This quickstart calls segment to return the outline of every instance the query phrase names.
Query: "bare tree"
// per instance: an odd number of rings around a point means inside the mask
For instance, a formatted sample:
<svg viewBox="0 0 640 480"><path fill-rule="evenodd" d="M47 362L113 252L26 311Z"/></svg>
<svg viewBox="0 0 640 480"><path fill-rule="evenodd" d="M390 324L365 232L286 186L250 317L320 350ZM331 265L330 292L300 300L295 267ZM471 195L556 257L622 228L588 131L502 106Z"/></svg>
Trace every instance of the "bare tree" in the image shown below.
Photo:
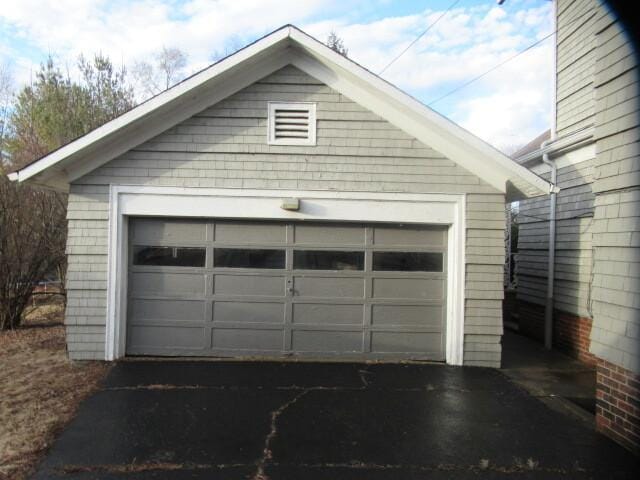
<svg viewBox="0 0 640 480"><path fill-rule="evenodd" d="M162 73L164 77L164 89L167 89L171 86L176 83L182 78L182 74L187 62L187 55L177 48L168 48L163 46L161 52L156 57L158 68Z"/></svg>
<svg viewBox="0 0 640 480"><path fill-rule="evenodd" d="M64 265L64 250L66 222L60 220L64 218L65 207L61 196L22 185L12 183L7 180L3 171L0 167L0 330L20 326L23 312L29 301L35 284L48 274Z"/></svg>
<svg viewBox="0 0 640 480"><path fill-rule="evenodd" d="M5 177L5 172L17 169L126 111L133 105L132 94L127 82L124 69L116 70L107 57L97 54L90 60L81 57L78 64L83 78L78 82L64 75L52 56L43 64L30 85L25 86L15 95L9 95L3 151L6 155L0 165L0 329L19 326L23 312L37 282L56 272L58 279L64 282L66 267L65 247L66 239L66 195L21 184L12 183Z"/></svg>
<svg viewBox="0 0 640 480"><path fill-rule="evenodd" d="M345 45L343 39L338 36L335 31L332 30L327 38L326 45L333 50L342 55L346 57L348 56L348 50Z"/></svg>
<svg viewBox="0 0 640 480"><path fill-rule="evenodd" d="M167 89L184 78L184 70L186 66L188 57L186 53L179 49L174 47L164 47L155 55L153 63L144 60L135 62L132 70L132 74L139 92L143 97L148 97L153 96Z"/></svg>
<svg viewBox="0 0 640 480"><path fill-rule="evenodd" d="M8 119L9 120L11 100L13 92L13 80L9 66L7 63L0 63L0 169L6 162L6 155L5 151L6 147L6 140L8 135L9 125Z"/></svg>
<svg viewBox="0 0 640 480"><path fill-rule="evenodd" d="M224 48L216 50L212 55L211 53L210 60L213 62L217 62L222 59L233 54L244 47L245 43L238 35L233 35L224 42Z"/></svg>

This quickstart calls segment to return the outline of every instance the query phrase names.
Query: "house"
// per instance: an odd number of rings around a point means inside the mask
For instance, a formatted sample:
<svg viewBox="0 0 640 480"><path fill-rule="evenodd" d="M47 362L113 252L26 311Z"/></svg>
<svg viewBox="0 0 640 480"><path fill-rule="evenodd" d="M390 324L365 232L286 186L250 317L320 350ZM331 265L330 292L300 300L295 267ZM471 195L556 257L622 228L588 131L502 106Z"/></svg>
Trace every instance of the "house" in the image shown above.
<svg viewBox="0 0 640 480"><path fill-rule="evenodd" d="M68 191L68 304L65 324L70 358L115 360L127 355L214 356L260 356L303 355L327 358L420 358L460 365L500 366L501 354L505 201L549 194L550 184L385 81L292 26L285 26L97 129L14 173L11 179Z"/></svg>
<svg viewBox="0 0 640 480"><path fill-rule="evenodd" d="M550 133L515 155L519 163L549 180L555 168L558 188L554 214L548 197L522 200L518 205L519 233L516 265L517 295L519 302L519 328L530 335L543 339L547 298L551 299L553 310L549 307L547 342L572 354L584 362L597 365L597 404L596 421L599 429L624 445L637 450L640 446L639 409L640 333L640 114L637 59L632 40L619 19L599 0L557 0L556 5L557 36L554 122ZM553 214L555 218L555 240L552 287L548 290L549 228ZM550 164L543 163L544 153Z"/></svg>

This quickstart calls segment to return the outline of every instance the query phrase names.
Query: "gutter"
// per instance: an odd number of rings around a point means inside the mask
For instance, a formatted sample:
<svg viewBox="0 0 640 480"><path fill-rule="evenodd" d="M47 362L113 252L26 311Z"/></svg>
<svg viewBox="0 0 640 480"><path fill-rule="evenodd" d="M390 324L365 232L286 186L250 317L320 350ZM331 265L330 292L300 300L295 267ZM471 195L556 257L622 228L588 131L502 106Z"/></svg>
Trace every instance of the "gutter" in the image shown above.
<svg viewBox="0 0 640 480"><path fill-rule="evenodd" d="M540 148L534 151L521 156L515 159L517 163L528 168L537 162L545 154L554 153L558 155L567 153L588 144L593 143L594 132L595 128L591 125L559 138L553 137L542 143Z"/></svg>
<svg viewBox="0 0 640 480"><path fill-rule="evenodd" d="M556 232L556 223L557 183L557 166L555 162L549 159L549 155L545 148L554 140L550 139L542 142L540 149L543 152L542 157L542 162L551 168L551 176L550 180L552 187L550 194L549 217L549 232L547 284L544 325L544 345L546 350L551 350L553 341L553 321L554 299L555 252Z"/></svg>

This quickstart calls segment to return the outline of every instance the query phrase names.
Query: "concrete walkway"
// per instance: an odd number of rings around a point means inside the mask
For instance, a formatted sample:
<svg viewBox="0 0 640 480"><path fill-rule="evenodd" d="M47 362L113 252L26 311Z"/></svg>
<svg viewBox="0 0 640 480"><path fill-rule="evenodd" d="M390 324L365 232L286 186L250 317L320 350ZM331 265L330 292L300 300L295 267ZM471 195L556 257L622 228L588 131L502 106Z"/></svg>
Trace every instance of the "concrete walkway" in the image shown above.
<svg viewBox="0 0 640 480"><path fill-rule="evenodd" d="M525 478L632 478L639 465L637 458L578 421L554 411L507 379L499 370L426 364L287 363L275 362L238 363L228 362L122 362L113 368L102 390L83 403L77 416L59 438L36 474L37 479L319 479L428 479Z"/></svg>
<svg viewBox="0 0 640 480"><path fill-rule="evenodd" d="M546 350L542 344L519 334L506 330L502 340L503 350L502 372L532 395L540 399L552 408L573 416L594 428L596 377L595 368L584 364L555 350Z"/></svg>

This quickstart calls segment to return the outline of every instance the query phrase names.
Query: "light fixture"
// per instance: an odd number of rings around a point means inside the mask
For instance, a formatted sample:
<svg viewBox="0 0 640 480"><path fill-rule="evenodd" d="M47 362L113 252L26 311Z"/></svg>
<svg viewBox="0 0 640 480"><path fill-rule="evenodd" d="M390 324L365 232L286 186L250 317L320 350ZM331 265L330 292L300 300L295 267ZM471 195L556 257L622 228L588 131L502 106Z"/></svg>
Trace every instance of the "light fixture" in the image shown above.
<svg viewBox="0 0 640 480"><path fill-rule="evenodd" d="M283 210L294 211L298 211L300 207L300 202L298 198L287 198L282 200L281 207Z"/></svg>

